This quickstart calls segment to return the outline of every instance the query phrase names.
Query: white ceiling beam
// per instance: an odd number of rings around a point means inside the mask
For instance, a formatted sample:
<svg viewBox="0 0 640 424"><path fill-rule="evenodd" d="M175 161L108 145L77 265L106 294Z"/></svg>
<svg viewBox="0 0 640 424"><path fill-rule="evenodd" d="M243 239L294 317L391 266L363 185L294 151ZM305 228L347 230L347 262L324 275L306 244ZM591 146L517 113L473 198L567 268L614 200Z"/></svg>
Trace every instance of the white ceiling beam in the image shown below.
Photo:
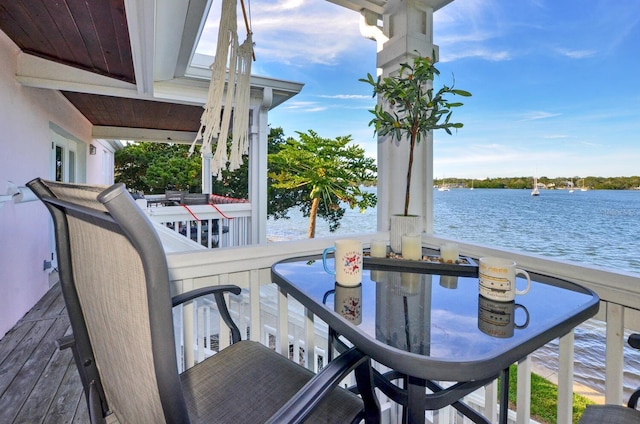
<svg viewBox="0 0 640 424"><path fill-rule="evenodd" d="M99 126L93 126L92 137L98 139L134 140L137 141L160 141L165 142L169 141L179 143L192 143L198 132L176 131L121 127Z"/></svg>
<svg viewBox="0 0 640 424"><path fill-rule="evenodd" d="M174 77L185 28L193 24L186 21L189 7L190 1L161 0L157 0L156 5L155 40L154 77L154 81L161 81L175 78ZM199 27L199 21L194 24Z"/></svg>
<svg viewBox="0 0 640 424"><path fill-rule="evenodd" d="M138 91L141 94L153 95L155 33L156 1L150 0L124 0L131 47L135 79Z"/></svg>
<svg viewBox="0 0 640 424"><path fill-rule="evenodd" d="M185 76L187 68L190 64L193 57L196 53L196 48L210 11L212 0L189 0L189 5L186 18L184 22L184 27L182 31L182 39L176 65L174 72L176 77Z"/></svg>
<svg viewBox="0 0 640 424"><path fill-rule="evenodd" d="M193 105L203 105L206 101L208 93L210 70L200 69L199 76L172 79L165 81L156 82L152 91L154 95L147 93L140 93L136 85L75 68L23 53L19 53L17 63L17 71L16 80L23 85L30 87L136 99ZM261 90L267 87L272 87L274 91L274 107L299 93L303 87L302 83L251 75L251 90Z"/></svg>
<svg viewBox="0 0 640 424"><path fill-rule="evenodd" d="M378 14L381 16L386 13L388 7L393 7L393 2L398 0L327 0L328 2L359 12L363 10L368 10ZM418 2L423 4L423 5L436 11L455 0L418 0Z"/></svg>
<svg viewBox="0 0 640 424"><path fill-rule="evenodd" d="M97 94L112 95L128 97L137 97L137 89L136 85L51 61L21 52L17 58L17 65L16 80L23 85L32 87Z"/></svg>

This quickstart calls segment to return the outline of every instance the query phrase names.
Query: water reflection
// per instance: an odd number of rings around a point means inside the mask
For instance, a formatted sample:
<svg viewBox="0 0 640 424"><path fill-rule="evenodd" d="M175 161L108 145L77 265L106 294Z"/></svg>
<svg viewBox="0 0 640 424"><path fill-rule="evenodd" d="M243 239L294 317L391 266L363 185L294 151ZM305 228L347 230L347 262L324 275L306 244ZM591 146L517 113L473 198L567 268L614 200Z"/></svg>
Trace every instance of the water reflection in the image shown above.
<svg viewBox="0 0 640 424"><path fill-rule="evenodd" d="M494 301L478 295L478 328L484 333L494 337L503 338L511 338L514 334L514 330L526 328L529 324L530 318L527 308L522 305L514 303L515 301L504 302ZM521 324L516 324L516 313L518 309L524 312L524 322Z"/></svg>

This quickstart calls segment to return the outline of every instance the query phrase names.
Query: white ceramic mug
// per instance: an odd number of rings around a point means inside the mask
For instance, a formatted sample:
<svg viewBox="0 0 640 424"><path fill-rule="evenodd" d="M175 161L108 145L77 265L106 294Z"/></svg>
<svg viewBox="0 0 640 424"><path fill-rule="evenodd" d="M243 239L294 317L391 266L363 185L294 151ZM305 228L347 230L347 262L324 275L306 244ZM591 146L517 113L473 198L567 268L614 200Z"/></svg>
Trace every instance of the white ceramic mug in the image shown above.
<svg viewBox="0 0 640 424"><path fill-rule="evenodd" d="M323 254L323 264L324 268L327 273L335 275L335 282L343 286L351 287L360 284L362 280L362 268L363 264L362 257L362 243L358 240L344 239L335 241L335 245L324 249ZM327 255L332 252L335 252L334 270L327 268Z"/></svg>
<svg viewBox="0 0 640 424"><path fill-rule="evenodd" d="M479 290L481 295L488 299L505 302L514 300L516 295L522 295L527 293L530 289L531 281L529 274L525 271L517 267L515 262L507 259L492 257L486 257L479 260ZM516 288L516 275L521 275L527 279L527 286L523 291Z"/></svg>
<svg viewBox="0 0 640 424"><path fill-rule="evenodd" d="M360 324L362 321L362 285L360 284L350 287L345 287L339 284L335 284L335 289L334 310L347 320L356 325Z"/></svg>
<svg viewBox="0 0 640 424"><path fill-rule="evenodd" d="M509 302L498 302L487 299L479 295L478 316L478 328L486 334L499 338L509 338L513 336L515 329L522 329L528 326L530 318L528 310L523 305L517 304L513 301ZM516 323L516 311L521 310L524 314L524 320L521 325Z"/></svg>

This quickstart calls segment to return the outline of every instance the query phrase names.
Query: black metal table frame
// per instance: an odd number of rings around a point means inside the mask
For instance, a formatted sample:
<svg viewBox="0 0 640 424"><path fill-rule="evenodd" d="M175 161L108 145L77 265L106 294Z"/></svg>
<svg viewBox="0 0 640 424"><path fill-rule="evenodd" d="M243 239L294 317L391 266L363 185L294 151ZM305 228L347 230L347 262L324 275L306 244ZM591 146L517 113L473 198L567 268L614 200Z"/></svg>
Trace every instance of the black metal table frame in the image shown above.
<svg viewBox="0 0 640 424"><path fill-rule="evenodd" d="M372 368L374 386L379 389L388 397L396 403L404 406L403 413L403 422L414 422L416 418L407 416L410 410L424 414L424 410L438 410L450 405L476 424L492 424L489 420L460 400L471 393L495 380L498 376L470 382L460 382L446 388L433 381L413 377L394 370L382 373ZM340 353L350 348L340 339L340 335L329 326L328 345L328 360L331 361L334 349ZM506 372L506 386L502 387L501 405L508 405L508 372ZM500 419L500 424L506 424L507 410L503 414L501 409L500 418L504 415L505 420ZM400 379L404 383L404 387L400 387L392 382ZM433 393L425 394L425 388L429 389ZM359 394L358 389L354 387L352 391ZM500 378L504 378L502 372Z"/></svg>

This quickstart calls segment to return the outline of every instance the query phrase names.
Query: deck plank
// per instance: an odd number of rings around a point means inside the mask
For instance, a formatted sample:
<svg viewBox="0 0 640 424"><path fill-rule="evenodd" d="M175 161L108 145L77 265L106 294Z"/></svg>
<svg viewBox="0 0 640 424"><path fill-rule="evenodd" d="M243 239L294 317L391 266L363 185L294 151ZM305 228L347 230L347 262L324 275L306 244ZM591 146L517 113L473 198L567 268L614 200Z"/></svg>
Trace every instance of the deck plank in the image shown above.
<svg viewBox="0 0 640 424"><path fill-rule="evenodd" d="M70 332L70 327L59 285L55 284L42 298L0 341L0 423L84 423L89 422L87 409L81 382L70 350L59 351L55 343L57 339Z"/></svg>
<svg viewBox="0 0 640 424"><path fill-rule="evenodd" d="M54 345L54 350L49 358L43 371L40 375L34 375L30 378L24 378L25 385L34 379L30 394L19 411L14 421L16 423L31 423L40 421L44 415L46 416L58 390L56 388L61 387L62 383L70 364L75 368L72 355L70 351L59 351ZM43 354L42 362L46 359ZM65 422L63 419L56 422Z"/></svg>
<svg viewBox="0 0 640 424"><path fill-rule="evenodd" d="M81 381L70 351L61 352L66 354L68 363L67 368L61 383L50 405L43 422L46 424L69 423L76 422L88 423L89 421L86 403Z"/></svg>
<svg viewBox="0 0 640 424"><path fill-rule="evenodd" d="M1 399L4 399L4 393L11 384L26 363L32 356L55 322L55 318L51 320L44 320L24 323L19 325L25 325L29 327L28 331L16 346L9 353L0 366L0 393ZM2 401L0 401L0 406L2 405Z"/></svg>
<svg viewBox="0 0 640 424"><path fill-rule="evenodd" d="M69 325L68 321L60 319L52 320L45 319L36 323L35 330L43 322L49 324L46 331L34 346L27 360L21 364L15 361L20 368L15 372L15 376L3 394L1 403L5 404L0 408L0 422L7 422L15 419L25 403L27 403L32 395L39 399L43 395L39 392L34 390L40 378L47 380L45 385L50 391L61 382L62 376L58 377L53 368L51 375L47 375L45 371L52 360L57 349L55 341L65 333Z"/></svg>

